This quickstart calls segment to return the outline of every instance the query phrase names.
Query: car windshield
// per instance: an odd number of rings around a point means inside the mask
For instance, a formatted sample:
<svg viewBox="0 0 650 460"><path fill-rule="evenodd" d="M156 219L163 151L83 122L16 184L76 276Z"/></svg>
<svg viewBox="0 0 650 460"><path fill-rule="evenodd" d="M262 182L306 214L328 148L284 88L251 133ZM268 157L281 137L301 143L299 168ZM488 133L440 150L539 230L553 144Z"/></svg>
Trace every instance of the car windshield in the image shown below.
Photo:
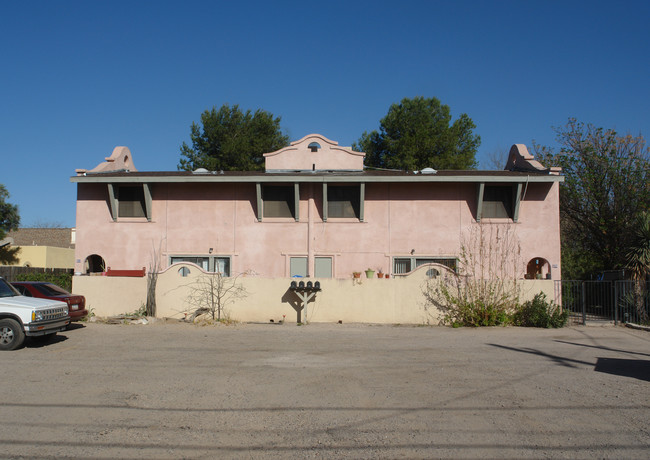
<svg viewBox="0 0 650 460"><path fill-rule="evenodd" d="M35 285L38 290L42 293L47 296L51 296L70 295L69 293L56 285L47 283L48 284L39 284Z"/></svg>
<svg viewBox="0 0 650 460"><path fill-rule="evenodd" d="M3 279L0 279L0 298L5 297L11 297L20 295L16 289L14 288L8 283Z"/></svg>

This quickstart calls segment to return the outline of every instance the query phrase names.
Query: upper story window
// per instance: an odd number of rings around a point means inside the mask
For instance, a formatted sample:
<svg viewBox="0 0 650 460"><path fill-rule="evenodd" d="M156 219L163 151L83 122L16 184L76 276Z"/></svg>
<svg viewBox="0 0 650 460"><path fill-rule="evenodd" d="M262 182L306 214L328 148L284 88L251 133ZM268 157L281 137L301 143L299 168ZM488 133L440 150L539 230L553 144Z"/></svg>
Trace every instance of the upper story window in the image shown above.
<svg viewBox="0 0 650 460"><path fill-rule="evenodd" d="M264 185L262 189L262 196L263 218L295 218L295 206L294 185Z"/></svg>
<svg viewBox="0 0 650 460"><path fill-rule="evenodd" d="M485 185L483 199L482 217L487 218L513 218L513 187L509 185Z"/></svg>
<svg viewBox="0 0 650 460"><path fill-rule="evenodd" d="M141 184L133 185L108 183L108 200L109 208L113 221L117 222L121 218L144 218L148 221L152 221L152 192L149 184Z"/></svg>
<svg viewBox="0 0 650 460"><path fill-rule="evenodd" d="M118 213L118 217L146 217L146 211L144 191L142 186L126 186L122 185L117 188Z"/></svg>
<svg viewBox="0 0 650 460"><path fill-rule="evenodd" d="M360 219L361 215L361 193L359 185L351 186L337 186L329 185L327 189L327 214L328 218L355 218Z"/></svg>

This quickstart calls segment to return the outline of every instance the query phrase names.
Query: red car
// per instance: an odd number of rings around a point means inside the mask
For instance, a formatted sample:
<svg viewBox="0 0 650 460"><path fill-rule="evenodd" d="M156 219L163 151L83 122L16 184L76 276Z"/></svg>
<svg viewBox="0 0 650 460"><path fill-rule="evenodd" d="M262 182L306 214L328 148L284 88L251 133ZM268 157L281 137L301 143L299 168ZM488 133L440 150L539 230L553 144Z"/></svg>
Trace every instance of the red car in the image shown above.
<svg viewBox="0 0 650 460"><path fill-rule="evenodd" d="M71 321L80 321L88 316L88 312L86 308L85 296L71 294L58 286L47 282L37 282L21 281L11 283L23 296L49 299L56 300L67 303Z"/></svg>

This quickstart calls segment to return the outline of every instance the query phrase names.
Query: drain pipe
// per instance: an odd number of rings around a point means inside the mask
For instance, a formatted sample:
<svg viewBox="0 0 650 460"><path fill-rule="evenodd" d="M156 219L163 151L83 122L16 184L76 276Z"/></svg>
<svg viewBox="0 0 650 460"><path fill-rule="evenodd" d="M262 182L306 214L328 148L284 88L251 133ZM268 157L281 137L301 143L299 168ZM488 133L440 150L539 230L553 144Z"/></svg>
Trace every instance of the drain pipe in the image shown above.
<svg viewBox="0 0 650 460"><path fill-rule="evenodd" d="M309 183L308 216L307 241L308 269L307 275L311 277L314 273L315 268L314 251L313 243L314 225L314 212L313 208L315 205L313 191L314 191L314 187L313 183Z"/></svg>

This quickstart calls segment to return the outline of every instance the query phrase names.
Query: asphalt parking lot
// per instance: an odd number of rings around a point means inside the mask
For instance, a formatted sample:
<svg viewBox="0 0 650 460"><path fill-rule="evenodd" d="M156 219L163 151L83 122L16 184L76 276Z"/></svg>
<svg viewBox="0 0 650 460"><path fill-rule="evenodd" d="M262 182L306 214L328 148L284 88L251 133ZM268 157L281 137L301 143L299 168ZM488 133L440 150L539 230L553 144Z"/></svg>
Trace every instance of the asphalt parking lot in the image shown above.
<svg viewBox="0 0 650 460"><path fill-rule="evenodd" d="M28 343L24 349L0 353L2 384L0 388L0 458L445 458L647 458L650 452L650 333L619 327L576 327L554 330L511 328L461 329L340 324L246 324L202 327L186 324L114 325L92 323L74 327L46 345Z"/></svg>

